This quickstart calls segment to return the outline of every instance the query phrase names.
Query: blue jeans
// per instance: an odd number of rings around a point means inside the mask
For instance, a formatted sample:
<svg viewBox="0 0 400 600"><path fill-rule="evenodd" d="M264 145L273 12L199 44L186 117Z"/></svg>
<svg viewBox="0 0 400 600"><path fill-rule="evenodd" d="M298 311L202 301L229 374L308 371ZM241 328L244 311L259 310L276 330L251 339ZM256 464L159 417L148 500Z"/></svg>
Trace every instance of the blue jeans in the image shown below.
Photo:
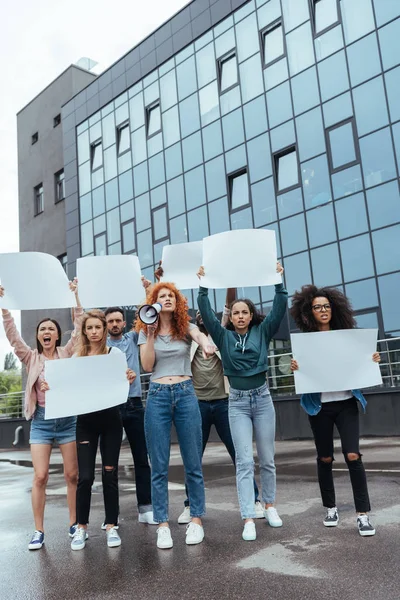
<svg viewBox="0 0 400 600"><path fill-rule="evenodd" d="M202 453L203 455L209 438L211 427L214 423L218 436L225 446L235 466L235 451L230 429L228 411L229 406L228 399L217 399L210 401L199 401L199 405L202 422ZM254 490L255 502L259 501L259 491L254 478ZM189 502L187 486L186 486L186 495L185 506L189 506Z"/></svg>
<svg viewBox="0 0 400 600"><path fill-rule="evenodd" d="M238 495L241 514L242 519L255 518L253 481L254 477L254 466L252 438L254 430L260 470L262 493L262 502L267 503L275 502L276 482L276 477L274 460L275 444L275 412L272 400L267 385L265 384L258 388L246 391L231 389L229 399L229 417L230 427L236 454L236 472Z"/></svg>
<svg viewBox="0 0 400 600"><path fill-rule="evenodd" d="M174 421L181 453L185 471L185 476L191 501L190 508L191 517L202 517L205 513L205 491L201 464L202 448L201 418L198 403L191 379L181 383L169 384L150 383L145 414L145 433L151 464L152 499L154 519L160 523L168 521L168 470L170 454L171 426Z"/></svg>
<svg viewBox="0 0 400 600"><path fill-rule="evenodd" d="M45 420L45 407L37 405L31 424L29 444L41 444L52 445L56 442L60 445L70 443L76 441L76 417L68 417L56 419L51 419Z"/></svg>

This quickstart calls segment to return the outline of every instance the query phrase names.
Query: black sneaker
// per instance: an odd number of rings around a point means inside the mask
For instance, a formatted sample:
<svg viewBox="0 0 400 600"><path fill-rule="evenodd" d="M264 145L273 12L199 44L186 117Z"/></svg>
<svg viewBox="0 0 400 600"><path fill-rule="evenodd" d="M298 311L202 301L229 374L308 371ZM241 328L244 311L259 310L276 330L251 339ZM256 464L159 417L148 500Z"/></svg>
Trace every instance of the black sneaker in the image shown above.
<svg viewBox="0 0 400 600"><path fill-rule="evenodd" d="M357 518L357 524L359 532L360 535L364 537L367 536L371 536L375 535L375 529L371 524L369 520L369 518L367 514L362 514L364 515L359 515Z"/></svg>
<svg viewBox="0 0 400 600"><path fill-rule="evenodd" d="M329 527L335 527L337 526L339 522L339 518L338 511L336 507L332 507L334 508L329 508L328 507L326 516L323 522L324 526Z"/></svg>

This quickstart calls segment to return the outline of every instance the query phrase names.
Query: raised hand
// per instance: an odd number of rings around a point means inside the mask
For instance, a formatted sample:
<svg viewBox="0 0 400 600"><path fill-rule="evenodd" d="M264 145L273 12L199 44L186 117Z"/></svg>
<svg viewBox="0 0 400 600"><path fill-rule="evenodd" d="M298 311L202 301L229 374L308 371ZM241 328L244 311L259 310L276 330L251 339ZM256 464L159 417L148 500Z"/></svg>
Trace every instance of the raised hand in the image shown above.
<svg viewBox="0 0 400 600"><path fill-rule="evenodd" d="M375 352L372 356L372 358L373 362L378 363L382 362L381 361L381 358L379 353L377 352Z"/></svg>
<svg viewBox="0 0 400 600"><path fill-rule="evenodd" d="M299 370L299 366L297 361L296 360L292 358L290 366L292 371L296 371Z"/></svg>
<svg viewBox="0 0 400 600"><path fill-rule="evenodd" d="M141 278L142 284L145 290L151 285L151 281L147 279L143 276L141 276Z"/></svg>
<svg viewBox="0 0 400 600"><path fill-rule="evenodd" d="M5 290L4 289L1 285L0 287L0 297L4 297Z"/></svg>
<svg viewBox="0 0 400 600"><path fill-rule="evenodd" d="M277 273L281 274L282 275L284 271L284 269L279 261L277 261L277 264L276 269Z"/></svg>
<svg viewBox="0 0 400 600"><path fill-rule="evenodd" d="M198 278L200 279L205 276L205 271L203 266L200 266L200 267L197 273Z"/></svg>
<svg viewBox="0 0 400 600"><path fill-rule="evenodd" d="M76 277L71 281L69 281L69 285L70 291L76 294L78 293L78 280Z"/></svg>
<svg viewBox="0 0 400 600"><path fill-rule="evenodd" d="M136 373L131 369L128 368L126 371L126 374L129 384L131 384L135 381L136 377Z"/></svg>
<svg viewBox="0 0 400 600"><path fill-rule="evenodd" d="M44 380L43 379L40 383L40 390L43 392L45 392L49 390L50 389L48 383Z"/></svg>
<svg viewBox="0 0 400 600"><path fill-rule="evenodd" d="M162 262L160 259L158 267L154 273L154 275L158 283L160 280L162 276L163 278L164 272L162 265Z"/></svg>

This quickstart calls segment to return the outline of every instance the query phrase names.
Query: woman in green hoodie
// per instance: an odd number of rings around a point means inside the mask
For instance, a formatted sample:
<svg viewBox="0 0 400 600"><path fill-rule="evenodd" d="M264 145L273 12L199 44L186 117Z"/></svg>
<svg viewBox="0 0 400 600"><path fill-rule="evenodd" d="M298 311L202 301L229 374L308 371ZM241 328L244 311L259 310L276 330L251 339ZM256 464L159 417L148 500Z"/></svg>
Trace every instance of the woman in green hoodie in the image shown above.
<svg viewBox="0 0 400 600"><path fill-rule="evenodd" d="M274 459L275 421L275 411L266 381L266 373L268 366L268 345L278 329L287 307L287 292L281 283L275 286L275 296L272 309L266 318L261 315L251 301L246 299L236 300L230 306L229 325L224 329L214 314L208 298L208 288L199 287L198 305L204 324L221 354L224 371L230 382L229 409L229 420L236 456L236 473L238 494L241 516L244 521L243 540L248 541L256 540L253 479L254 475L254 465L252 439L254 431L259 460L263 502L265 506L265 516L271 527L280 527L282 522L274 506L276 486L276 479ZM197 274L200 278L206 274L202 266ZM278 261L276 271L282 275L283 269Z"/></svg>

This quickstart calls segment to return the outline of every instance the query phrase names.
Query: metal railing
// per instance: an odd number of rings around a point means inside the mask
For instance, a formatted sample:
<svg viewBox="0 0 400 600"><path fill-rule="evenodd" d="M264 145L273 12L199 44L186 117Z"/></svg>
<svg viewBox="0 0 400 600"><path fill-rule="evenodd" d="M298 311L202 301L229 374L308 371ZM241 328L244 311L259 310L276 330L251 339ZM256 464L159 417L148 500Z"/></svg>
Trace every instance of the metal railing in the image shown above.
<svg viewBox="0 0 400 600"><path fill-rule="evenodd" d="M273 342L269 350L269 367L267 376L268 384L274 398L295 395L294 376L290 369L290 361L292 356L290 344L279 342ZM391 389L400 388L400 337L378 340L378 350L381 356L380 367L383 381L382 385L372 389ZM0 395L0 419L23 418L24 391ZM147 396L150 379L150 374L141 374L142 398L145 403Z"/></svg>

